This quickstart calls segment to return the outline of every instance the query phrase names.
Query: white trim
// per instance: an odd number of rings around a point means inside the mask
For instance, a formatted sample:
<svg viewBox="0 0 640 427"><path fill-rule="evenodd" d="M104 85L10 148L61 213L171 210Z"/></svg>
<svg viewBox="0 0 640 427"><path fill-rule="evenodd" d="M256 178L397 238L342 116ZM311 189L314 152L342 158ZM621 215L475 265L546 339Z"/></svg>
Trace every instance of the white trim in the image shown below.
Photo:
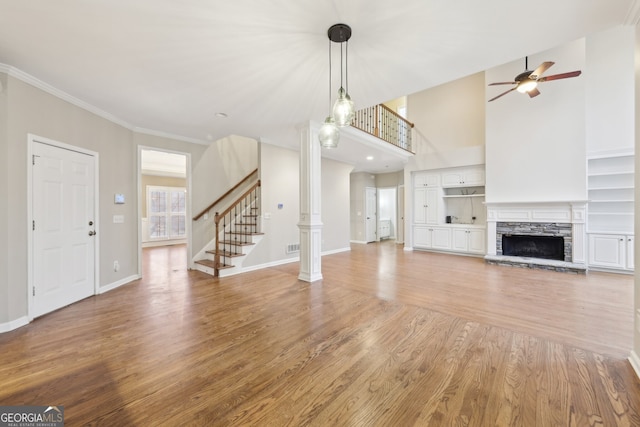
<svg viewBox="0 0 640 427"><path fill-rule="evenodd" d="M110 284L100 287L99 288L97 294L103 294L119 287L125 285L141 278L139 275L131 275L131 276L124 278Z"/></svg>
<svg viewBox="0 0 640 427"><path fill-rule="evenodd" d="M356 240L351 240L350 243L357 244L366 244L369 242Z"/></svg>
<svg viewBox="0 0 640 427"><path fill-rule="evenodd" d="M640 358L636 352L632 350L628 359L638 378L640 378Z"/></svg>
<svg viewBox="0 0 640 427"><path fill-rule="evenodd" d="M44 91L60 99L94 114L113 123L117 124L133 132L155 136L204 145L210 145L209 141L192 138L139 127L135 126L112 114L67 93L15 67L6 64L0 63L0 71L27 84Z"/></svg>
<svg viewBox="0 0 640 427"><path fill-rule="evenodd" d="M24 326L30 323L30 320L28 316L23 316L19 318L5 323L0 323L0 333L3 333L11 331L23 326Z"/></svg>
<svg viewBox="0 0 640 427"><path fill-rule="evenodd" d="M177 140L193 143L206 146L210 145L210 141L207 141L174 134L164 132L160 131L133 126L131 130L137 133Z"/></svg>
<svg viewBox="0 0 640 427"><path fill-rule="evenodd" d="M640 22L640 1L636 0L632 0L632 1L623 22L624 25L638 25Z"/></svg>
<svg viewBox="0 0 640 427"><path fill-rule="evenodd" d="M224 278L236 275L253 271L261 270L267 268L273 267L296 262L300 261L299 255L298 257L289 258L266 263L247 267L245 267L234 272L232 272L223 276ZM322 256L340 253L352 251L350 247L343 248L322 252L321 255Z"/></svg>
<svg viewBox="0 0 640 427"><path fill-rule="evenodd" d="M187 269L195 269L195 265L192 253L193 238L192 235L192 184L191 158L191 153L150 146L138 145L137 148L136 176L137 184L137 196L138 200L136 223L137 221L138 249L138 276L142 277L143 268L142 267L142 252L143 246L141 221L142 223L142 174L141 163L143 150L150 150L182 155L186 157L185 167L186 177L186 190L187 194L186 203L186 217L185 221L186 231L187 257Z"/></svg>
<svg viewBox="0 0 640 427"><path fill-rule="evenodd" d="M350 247L343 247L345 248L341 248L323 252L322 251L321 256L322 256L340 253L352 251Z"/></svg>
<svg viewBox="0 0 640 427"><path fill-rule="evenodd" d="M95 234L94 263L94 295L98 294L100 273L100 236L102 235L100 231L99 202L100 197L99 176L99 153L94 151L64 143L51 139L28 133L27 138L27 231L28 238L27 241L27 286L26 290L27 294L27 317L29 321L33 320L33 294L30 290L34 287L33 280L33 211L32 200L33 194L32 167L33 145L36 143L41 143L91 156L94 160L94 217L96 236Z"/></svg>

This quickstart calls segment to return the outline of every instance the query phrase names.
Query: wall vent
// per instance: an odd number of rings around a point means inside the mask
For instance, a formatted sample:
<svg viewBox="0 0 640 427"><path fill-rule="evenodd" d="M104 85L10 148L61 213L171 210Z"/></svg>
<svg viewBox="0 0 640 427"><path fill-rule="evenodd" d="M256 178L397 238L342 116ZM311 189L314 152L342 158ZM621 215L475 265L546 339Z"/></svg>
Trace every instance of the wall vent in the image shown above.
<svg viewBox="0 0 640 427"><path fill-rule="evenodd" d="M299 243L296 243L292 244L288 244L286 247L286 253L288 254L292 253L296 253L300 251L300 245Z"/></svg>

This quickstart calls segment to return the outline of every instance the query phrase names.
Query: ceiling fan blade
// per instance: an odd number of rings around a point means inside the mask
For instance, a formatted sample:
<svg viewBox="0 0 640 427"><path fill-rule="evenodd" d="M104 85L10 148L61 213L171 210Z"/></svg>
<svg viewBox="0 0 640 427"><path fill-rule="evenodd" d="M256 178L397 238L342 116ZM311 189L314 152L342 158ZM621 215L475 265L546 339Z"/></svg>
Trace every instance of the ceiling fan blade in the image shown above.
<svg viewBox="0 0 640 427"><path fill-rule="evenodd" d="M540 95L540 91L536 88L533 89L527 92L530 98L536 97L536 96Z"/></svg>
<svg viewBox="0 0 640 427"><path fill-rule="evenodd" d="M516 90L517 86L515 87L510 89L493 98L489 99L488 102L494 101L495 100L515 90Z"/></svg>
<svg viewBox="0 0 640 427"><path fill-rule="evenodd" d="M487 86L502 85L512 84L516 84L519 82L512 81L514 82L497 82L491 83Z"/></svg>
<svg viewBox="0 0 640 427"><path fill-rule="evenodd" d="M548 62L544 62L537 68L531 73L530 78L534 80L538 79L543 73L553 65L554 65L554 62L550 61L546 61Z"/></svg>
<svg viewBox="0 0 640 427"><path fill-rule="evenodd" d="M580 75L582 71L578 70L576 71L570 72L553 75L539 78L537 81L540 82L549 81L567 78L576 77Z"/></svg>

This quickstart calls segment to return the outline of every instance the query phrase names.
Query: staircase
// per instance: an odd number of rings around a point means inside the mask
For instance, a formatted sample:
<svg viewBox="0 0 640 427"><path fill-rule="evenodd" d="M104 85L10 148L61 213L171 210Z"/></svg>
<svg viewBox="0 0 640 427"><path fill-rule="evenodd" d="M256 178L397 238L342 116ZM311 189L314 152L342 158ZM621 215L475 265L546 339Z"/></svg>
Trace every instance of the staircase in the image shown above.
<svg viewBox="0 0 640 427"><path fill-rule="evenodd" d="M243 259L262 238L263 234L260 230L260 195L261 183L259 179L226 209L222 213L216 212L214 217L215 227L215 237L203 252L203 257L195 262L196 269L217 277L224 277L242 272Z"/></svg>

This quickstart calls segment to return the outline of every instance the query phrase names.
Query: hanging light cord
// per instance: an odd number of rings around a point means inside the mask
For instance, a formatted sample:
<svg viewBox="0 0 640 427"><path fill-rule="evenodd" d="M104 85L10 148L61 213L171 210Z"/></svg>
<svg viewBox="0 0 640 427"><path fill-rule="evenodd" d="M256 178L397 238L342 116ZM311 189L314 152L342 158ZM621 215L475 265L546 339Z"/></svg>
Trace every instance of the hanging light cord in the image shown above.
<svg viewBox="0 0 640 427"><path fill-rule="evenodd" d="M345 43L345 89L347 94L349 93L348 88L348 39Z"/></svg>
<svg viewBox="0 0 640 427"><path fill-rule="evenodd" d="M331 44L331 40L329 40L329 111L331 111L332 107L331 99L332 91L332 65Z"/></svg>

